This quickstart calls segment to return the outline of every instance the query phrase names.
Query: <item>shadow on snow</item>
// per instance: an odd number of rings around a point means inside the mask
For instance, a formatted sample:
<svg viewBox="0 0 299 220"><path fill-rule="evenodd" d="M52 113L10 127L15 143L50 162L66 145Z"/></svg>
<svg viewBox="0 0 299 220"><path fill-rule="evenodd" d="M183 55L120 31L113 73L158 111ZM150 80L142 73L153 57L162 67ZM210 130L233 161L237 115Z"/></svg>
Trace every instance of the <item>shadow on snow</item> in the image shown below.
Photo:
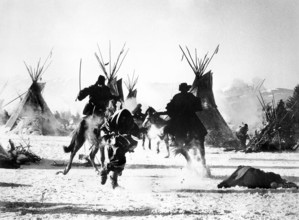
<svg viewBox="0 0 299 220"><path fill-rule="evenodd" d="M147 207L125 210L108 211L103 208L97 208L101 205L91 204L83 204L61 203L50 203L28 202L0 202L0 209L2 213L7 212L20 212L20 215L33 214L43 215L44 214L80 214L89 215L114 216L137 216L153 216L157 215L161 216L176 215L211 215L209 214L218 215L222 214L214 210L213 211L205 210L175 210L168 212L156 212L153 208Z"/></svg>

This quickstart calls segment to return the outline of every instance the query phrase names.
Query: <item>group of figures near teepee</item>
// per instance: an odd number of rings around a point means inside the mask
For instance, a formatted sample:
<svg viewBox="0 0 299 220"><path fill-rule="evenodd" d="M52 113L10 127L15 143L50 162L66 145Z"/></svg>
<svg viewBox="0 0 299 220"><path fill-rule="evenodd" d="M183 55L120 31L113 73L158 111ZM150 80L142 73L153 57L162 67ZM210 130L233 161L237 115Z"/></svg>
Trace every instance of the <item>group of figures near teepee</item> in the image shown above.
<svg viewBox="0 0 299 220"><path fill-rule="evenodd" d="M165 103L166 112L157 112L151 107L143 114L139 103L135 109L126 110L122 88L122 79L117 79L117 74L128 52L124 45L113 66L111 60L111 53L109 57L109 61L105 62L99 47L95 56L101 69L104 74L99 76L97 82L89 87L80 90L77 100L82 100L89 96L89 100L83 111L84 116L73 134L70 145L64 148L65 152L71 152L69 163L62 173L66 174L70 169L74 156L86 140L90 141L93 146L88 159L97 170L94 160L96 154L99 150L101 154L102 175L105 180L105 173L113 172L113 179L120 175L126 161L124 157L126 153L133 150L137 145L137 140L142 137L144 142L146 137L151 138L148 133L151 127L160 128L159 138L165 142L169 154L169 147L176 147L175 153L181 153L189 163L191 158L188 152L191 148L198 161L201 157L202 166L206 168L204 145L205 140L213 144L219 144L234 139L233 134L223 119L216 106L212 89L212 72L205 72L208 65L212 58L218 51L218 46L210 59L206 55L203 60L199 60L196 53L193 59L187 47L188 53L181 49L185 58L195 73L195 80L192 86L185 83L179 84L179 92L169 103ZM32 84L16 109L11 115L5 125L8 129L27 134L50 135L60 135L64 133L62 124L55 118L42 96L42 93L45 83L38 82L50 65L49 61L52 55L52 50L43 65L39 61L35 69L25 63L27 69L32 80ZM129 92L127 100L136 98L137 92L135 88L138 78L134 77L126 83ZM105 165L104 150L106 145L111 147L108 149L109 163ZM168 117L161 117L164 113ZM80 76L81 74L81 61L80 63Z"/></svg>
<svg viewBox="0 0 299 220"><path fill-rule="evenodd" d="M99 49L99 55L95 55L105 76L99 75L97 82L93 85L80 91L77 99L80 101L89 96L89 100L83 111L84 117L75 132L69 145L64 147L64 151L70 154L70 159L65 169L57 173L67 174L71 168L74 157L87 139L92 143L91 153L86 157L103 179L101 183L105 185L109 172L113 188L117 186L117 179L121 174L125 166L126 160L126 152L132 152L137 146L138 140L148 135L150 129L154 127L160 131L158 136L163 140L169 152L169 147L173 147L176 154L182 154L190 166L193 159L200 161L207 175L209 171L206 166L204 142L209 129L224 133L222 137L226 139L234 138L232 133L218 111L213 95L212 88L212 72L205 73L206 68L211 59L206 57L201 61L196 57L196 62L182 50L185 57L190 64L196 75L195 81L192 86L184 82L179 85L179 93L175 95L165 107L166 112L157 112L150 106L143 115L140 104L131 111L123 107L124 102L122 89L116 78L116 74L119 69L118 60L123 60L122 51L113 67L110 66L109 71L106 67L111 61L106 65ZM101 171L99 171L94 161L95 156L99 151L101 155ZM135 98L137 92L131 87L129 90L128 98ZM109 162L105 163L105 149L107 149ZM136 79L131 85L136 86ZM219 51L217 47L213 55ZM168 115L163 119L161 115ZM209 116L209 120L204 118ZM191 60L194 65L191 65Z"/></svg>
<svg viewBox="0 0 299 220"><path fill-rule="evenodd" d="M143 114L141 104L136 103L136 107L132 109L126 108L126 100L136 99L137 92L135 88L138 77L130 79L125 83L129 92L125 101L122 88L122 79L117 79L117 74L127 53L124 45L115 62L112 66L111 55L108 62L104 61L100 48L95 55L104 75L99 75L95 84L80 90L76 100L82 101L89 98L83 110L83 115L82 119L74 131L69 145L62 148L71 155L65 170L57 172L66 175L71 168L75 155L87 140L92 144L90 153L85 157L101 177L101 183L106 184L109 173L113 189L118 186L118 179L125 167L126 161L126 154L134 151L138 144L138 140L143 139L143 147L146 136L151 141L151 130L156 128L159 140L164 142L168 152L167 158L170 153L169 148L173 147L175 154L183 154L189 166L193 161L200 162L206 174L210 174L205 161L205 143L220 147L226 144L237 147L240 143L228 126L218 110L212 90L212 71L205 72L207 67L214 55L218 52L218 45L211 57L206 56L199 61L196 50L194 59L191 55L189 50L186 46L187 53L180 47L184 57L195 73L195 79L192 85L183 82L179 85L178 92L165 106L165 112L158 112L150 106ZM39 132L28 132L32 134L62 134L61 126L52 113L41 95L44 85L38 81L48 66L47 62L40 67L40 61L35 69L25 64L33 82L31 86L17 109L6 123L6 127L13 129L20 127L28 129L35 120L40 120L36 124L41 125ZM101 170L99 170L95 160L96 153L100 153ZM104 160L107 150L108 162ZM21 124L19 118L24 118ZM80 63L80 76L81 74L81 61Z"/></svg>

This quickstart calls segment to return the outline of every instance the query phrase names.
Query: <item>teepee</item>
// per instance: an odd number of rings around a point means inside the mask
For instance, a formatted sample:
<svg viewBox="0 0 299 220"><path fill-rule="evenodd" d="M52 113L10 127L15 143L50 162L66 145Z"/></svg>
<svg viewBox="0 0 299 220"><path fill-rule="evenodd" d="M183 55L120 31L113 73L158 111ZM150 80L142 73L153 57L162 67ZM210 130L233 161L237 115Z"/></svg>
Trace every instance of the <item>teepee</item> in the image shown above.
<svg viewBox="0 0 299 220"><path fill-rule="evenodd" d="M128 74L128 80L124 82L125 85L128 91L127 98L128 99L130 99L135 98L136 100L137 95L137 91L136 86L138 79L138 75L136 78L135 76L135 72L134 70L133 76L130 78Z"/></svg>
<svg viewBox="0 0 299 220"><path fill-rule="evenodd" d="M219 44L210 58L207 53L202 60L197 57L197 51L195 48L195 58L192 57L188 47L186 47L186 51L180 46L183 55L182 59L185 58L195 74L195 79L193 82L190 92L192 92L196 97L200 97L202 102L203 110L197 113L198 116L208 131L207 142L214 145L218 146L222 146L225 142L230 141L235 139L234 135L223 118L217 107L214 96L213 91L213 74L211 70L206 72L208 65L213 57L217 53L219 49Z"/></svg>
<svg viewBox="0 0 299 220"><path fill-rule="evenodd" d="M137 91L136 86L138 79L138 75L136 78L135 75L135 70L131 78L130 78L128 74L128 79L124 83L128 91L128 93L125 101L124 102L124 107L131 111L132 115L133 114L140 108L141 108L141 104L137 104Z"/></svg>
<svg viewBox="0 0 299 220"><path fill-rule="evenodd" d="M95 53L95 56L102 70L105 75L108 82L107 81L107 86L109 87L112 94L113 95L120 97L121 100L124 101L122 85L122 79L117 79L117 74L129 50L125 50L125 43L119 54L114 64L112 65L111 45L109 42L109 58L108 62L105 62L102 55L99 45L98 46L98 53L99 54Z"/></svg>
<svg viewBox="0 0 299 220"><path fill-rule="evenodd" d="M11 115L5 126L8 130L15 130L16 133L30 134L47 135L52 135L56 134L59 129L60 125L58 121L55 118L47 104L42 96L42 92L46 84L40 81L42 76L52 62L48 62L52 55L52 50L43 65L41 65L41 60L39 60L36 67L29 66L26 62L24 62L27 70L32 81L32 83L28 90L15 110Z"/></svg>

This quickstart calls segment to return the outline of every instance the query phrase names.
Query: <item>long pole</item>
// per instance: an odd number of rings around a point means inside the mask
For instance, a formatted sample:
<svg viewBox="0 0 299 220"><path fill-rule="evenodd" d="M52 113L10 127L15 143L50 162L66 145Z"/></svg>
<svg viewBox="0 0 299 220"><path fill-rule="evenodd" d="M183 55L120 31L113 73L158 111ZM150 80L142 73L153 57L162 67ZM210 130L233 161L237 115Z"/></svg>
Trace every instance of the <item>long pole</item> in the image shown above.
<svg viewBox="0 0 299 220"><path fill-rule="evenodd" d="M1 107L4 108L5 107L19 98L20 98L27 93L27 91L23 93L16 98L7 103L3 106Z"/></svg>
<svg viewBox="0 0 299 220"><path fill-rule="evenodd" d="M81 92L81 69L82 61L82 57L80 60L79 73L79 89Z"/></svg>
<svg viewBox="0 0 299 220"><path fill-rule="evenodd" d="M81 90L81 68L82 62L82 58L80 59L79 72L79 93ZM77 97L75 101L79 100L78 99Z"/></svg>

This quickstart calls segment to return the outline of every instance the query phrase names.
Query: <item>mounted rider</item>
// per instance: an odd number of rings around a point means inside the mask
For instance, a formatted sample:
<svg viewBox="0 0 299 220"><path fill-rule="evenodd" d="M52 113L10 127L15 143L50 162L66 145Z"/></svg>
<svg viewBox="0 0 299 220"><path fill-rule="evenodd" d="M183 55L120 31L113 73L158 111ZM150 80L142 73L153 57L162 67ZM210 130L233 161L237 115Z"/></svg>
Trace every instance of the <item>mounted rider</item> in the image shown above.
<svg viewBox="0 0 299 220"><path fill-rule="evenodd" d="M169 125L166 126L165 131L173 135L177 138L181 138L187 140L191 140L194 136L202 141L207 133L206 129L196 114L197 111L202 111L202 107L200 98L194 96L192 93L188 92L190 90L191 86L186 83L181 83L179 86L180 93L176 94L172 99L166 106L167 113L170 117Z"/></svg>
<svg viewBox="0 0 299 220"><path fill-rule="evenodd" d="M71 141L69 145L64 147L65 152L68 152L68 149L72 149L75 144L79 142L84 143L86 139L85 133L88 127L87 123L87 119L91 116L96 116L92 120L94 128L92 128L91 138L97 142L97 140L100 134L100 129L107 120L107 119L111 113L107 114L107 108L109 104L110 100L117 100L117 97L112 95L108 86L105 85L105 78L102 74L98 78L97 82L89 87L85 88L78 93L77 99L80 101L84 99L89 95L89 101L86 105L83 111L84 117L75 131L72 137ZM101 115L105 117L96 117Z"/></svg>
<svg viewBox="0 0 299 220"><path fill-rule="evenodd" d="M105 85L105 77L101 74L98 78L97 82L89 87L85 88L79 92L77 99L80 101L84 99L88 96L89 96L89 101L86 105L83 111L83 114L87 116L94 114L99 114L105 112L108 106L110 100L118 101L118 97L112 95L109 87Z"/></svg>

